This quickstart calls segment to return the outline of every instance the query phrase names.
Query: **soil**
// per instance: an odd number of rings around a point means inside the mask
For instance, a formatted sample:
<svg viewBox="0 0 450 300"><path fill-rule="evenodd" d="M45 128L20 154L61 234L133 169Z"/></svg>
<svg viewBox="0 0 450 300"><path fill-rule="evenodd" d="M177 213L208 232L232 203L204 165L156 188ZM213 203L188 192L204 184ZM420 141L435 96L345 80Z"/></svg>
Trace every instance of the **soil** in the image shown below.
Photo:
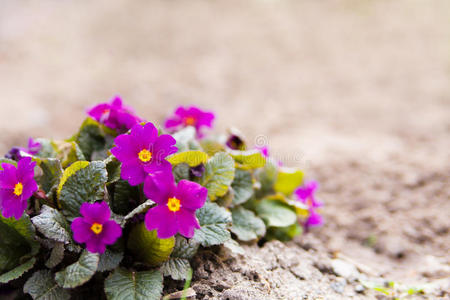
<svg viewBox="0 0 450 300"><path fill-rule="evenodd" d="M423 1L417 0L380 1L232 0L98 1L94 3L59 1L23 2L4 0L0 12L0 76L1 88L0 149L3 153L13 145L24 145L29 135L62 138L70 136L80 124L86 107L118 93L143 116L152 121L160 120L178 105L195 104L215 111L218 117L216 131L221 132L233 124L244 132L250 144L268 144L273 155L287 165L300 167L322 184L318 195L326 204L322 211L326 221L325 225L290 243L270 242L262 246L244 245L244 255L204 252L196 259L193 286L198 299L377 299L385 296L360 285L367 280L388 280L411 285L428 284L427 294L412 297L435 299L448 297L450 269L449 245L450 179L450 2L446 0Z"/></svg>

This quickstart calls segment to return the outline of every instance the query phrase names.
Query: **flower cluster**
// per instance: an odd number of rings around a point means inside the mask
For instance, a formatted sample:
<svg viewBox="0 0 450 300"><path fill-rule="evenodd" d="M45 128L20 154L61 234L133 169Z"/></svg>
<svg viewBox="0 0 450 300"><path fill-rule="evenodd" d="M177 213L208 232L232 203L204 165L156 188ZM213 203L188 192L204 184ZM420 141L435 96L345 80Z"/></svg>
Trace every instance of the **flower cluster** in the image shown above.
<svg viewBox="0 0 450 300"><path fill-rule="evenodd" d="M137 287L147 286L149 277L153 286L163 287L163 276L169 276L176 280L188 278L189 261L199 248L224 245L238 247L231 239L248 243L274 239L291 240L305 229L324 223L319 212L322 203L316 199L317 181L303 181L304 173L297 168L285 168L271 156L267 147L249 147L240 133L234 129L227 135L212 135L205 137L205 129L213 127L214 114L195 107L180 107L166 120L164 130L138 117L130 107L124 105L118 96L109 102L98 104L87 111L88 117L77 133L67 140L30 139L26 148L14 147L0 162L0 282L8 282L22 277L21 282L26 282L22 291L36 298L47 293L50 285L56 298L65 299L88 292L90 297L97 299L116 299L137 293ZM142 299L161 299L162 289L138 289ZM134 284L129 284L132 277Z"/></svg>

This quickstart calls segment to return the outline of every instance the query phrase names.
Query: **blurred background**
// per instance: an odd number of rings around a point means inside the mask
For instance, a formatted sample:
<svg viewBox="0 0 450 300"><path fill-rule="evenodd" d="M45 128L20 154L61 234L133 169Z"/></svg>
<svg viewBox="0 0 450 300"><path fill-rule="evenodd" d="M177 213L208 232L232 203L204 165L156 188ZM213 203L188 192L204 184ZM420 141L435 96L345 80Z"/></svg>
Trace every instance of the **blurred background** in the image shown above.
<svg viewBox="0 0 450 300"><path fill-rule="evenodd" d="M0 0L0 133L0 150L3 154L13 145L25 145L28 137L66 138L74 133L85 117L85 109L95 103L107 101L115 94L120 94L126 103L134 107L142 118L158 123L177 106L194 104L217 113L216 131L221 132L232 126L240 128L251 144L257 137L264 136L273 154L288 165L301 167L322 182L321 196L328 205L323 209L328 224L317 232L317 246L354 256L393 276L425 276L417 267L437 269L428 275L437 278L449 270L449 252L450 104L450 0L328 0L324 1L302 0L238 0L84 1L34 1Z"/></svg>

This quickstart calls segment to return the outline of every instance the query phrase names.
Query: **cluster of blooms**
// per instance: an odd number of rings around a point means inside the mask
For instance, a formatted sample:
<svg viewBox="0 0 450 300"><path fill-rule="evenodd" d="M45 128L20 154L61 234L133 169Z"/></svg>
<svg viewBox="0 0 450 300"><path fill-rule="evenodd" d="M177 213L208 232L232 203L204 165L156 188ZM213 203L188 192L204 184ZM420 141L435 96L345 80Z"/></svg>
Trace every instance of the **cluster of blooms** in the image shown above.
<svg viewBox="0 0 450 300"><path fill-rule="evenodd" d="M100 123L120 133L114 140L115 145L110 151L121 164L121 178L133 186L141 186L143 193L157 205L146 211L145 224L148 230L156 230L158 238L164 239L180 234L187 238L192 238L196 229L200 228L195 211L204 206L209 190L194 181L185 180L175 181L171 165L166 158L178 151L175 138L168 134L159 134L158 130L152 123L144 121L135 114L132 108L124 105L120 97L115 97L109 102L98 104L87 111L88 115ZM5 218L21 218L28 205L28 199L39 189L34 177L34 170L36 163L31 158L41 150L41 144L30 138L27 148L13 148L6 157L17 161L17 166L11 163L2 163L0 173L0 211ZM89 252L104 253L106 245L113 245L122 234L122 230L118 223L111 218L111 209L105 201L98 203L82 203L80 210L80 217L74 219L71 225L74 240L79 243L85 243ZM165 121L165 128L169 133L188 126L195 127L198 138L204 137L204 128L211 128L215 117L213 113L203 111L195 107L180 107ZM315 181L310 181L295 190L296 199L307 206L309 213L302 225L306 228L323 224L322 218L316 210L323 204L314 197L318 186ZM229 148L240 149L242 142L238 136L233 136L225 143ZM201 176L205 167L201 165L190 170L194 176ZM269 157L269 151L267 147L258 148L264 157Z"/></svg>

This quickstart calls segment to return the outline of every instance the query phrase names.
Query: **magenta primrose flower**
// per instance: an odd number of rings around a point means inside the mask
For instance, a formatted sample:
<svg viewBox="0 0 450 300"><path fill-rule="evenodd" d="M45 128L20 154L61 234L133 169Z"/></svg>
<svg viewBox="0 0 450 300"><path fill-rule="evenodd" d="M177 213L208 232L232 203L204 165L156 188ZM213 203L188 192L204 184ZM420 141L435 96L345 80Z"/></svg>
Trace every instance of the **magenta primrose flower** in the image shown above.
<svg viewBox="0 0 450 300"><path fill-rule="evenodd" d="M130 134L123 134L116 137L115 142L116 147L111 149L111 153L122 163L121 172L121 178L128 181L132 186L140 184L144 181L147 175L154 175L171 172L172 165L165 159L168 155L177 152L176 141L172 136L166 134L158 136L158 131L152 123L148 123L143 126L138 124L132 127Z"/></svg>
<svg viewBox="0 0 450 300"><path fill-rule="evenodd" d="M32 196L34 192L38 190L38 186L34 178L34 168L37 162L32 162L31 157L24 157L17 162L17 169L13 164L5 163L1 163L2 170L0 170L0 208L2 215L6 218L14 217L16 220L20 219L27 206L27 200Z"/></svg>
<svg viewBox="0 0 450 300"><path fill-rule="evenodd" d="M146 213L145 220L145 225L148 230L157 230L157 236L160 238L168 238L173 236L178 233L188 238L193 238L195 229L200 227L194 211L204 206L207 196L208 190L197 183L186 180L180 180L176 186L172 176L171 180L159 181L159 184L150 177L148 177L144 185L144 192L147 197L157 203L157 206L152 208Z"/></svg>
<svg viewBox="0 0 450 300"><path fill-rule="evenodd" d="M203 111L198 108L193 106L187 108L179 106L175 111L173 116L168 118L165 123L165 128L170 131L174 131L184 127L191 126L195 127L198 136L201 137L203 136L202 129L205 128L211 128L215 117L214 113L210 112Z"/></svg>
<svg viewBox="0 0 450 300"><path fill-rule="evenodd" d="M119 96L115 96L110 102L101 103L89 109L86 113L92 118L108 127L122 132L127 131L131 128L136 124L142 122L140 118L136 116L134 111L130 106L123 105L122 100Z"/></svg>
<svg viewBox="0 0 450 300"><path fill-rule="evenodd" d="M305 185L296 189L295 193L299 201L305 204L309 207L309 215L306 221L305 225L306 227L313 226L318 226L323 224L323 220L321 215L316 211L317 208L323 206L321 202L315 198L315 193L318 188L318 183L315 181L310 181L303 184Z"/></svg>
<svg viewBox="0 0 450 300"><path fill-rule="evenodd" d="M80 211L82 217L75 218L71 226L74 240L79 243L85 243L88 251L94 253L102 253L106 250L106 245L113 245L122 234L122 228L114 220L110 220L111 214L108 204L106 202L96 203L86 203L81 204Z"/></svg>

